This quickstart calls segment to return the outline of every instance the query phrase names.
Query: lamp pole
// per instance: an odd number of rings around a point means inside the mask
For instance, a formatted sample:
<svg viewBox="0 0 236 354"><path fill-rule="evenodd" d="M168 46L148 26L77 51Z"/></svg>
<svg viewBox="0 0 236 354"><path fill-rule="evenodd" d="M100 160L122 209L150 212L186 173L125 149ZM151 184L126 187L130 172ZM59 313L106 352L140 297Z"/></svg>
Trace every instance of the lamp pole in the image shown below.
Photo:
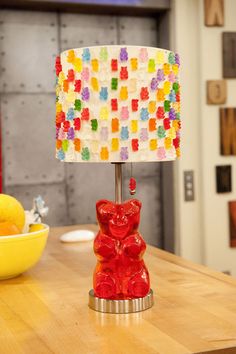
<svg viewBox="0 0 236 354"><path fill-rule="evenodd" d="M120 162L116 163L115 164L115 201L117 204L121 204L122 202L122 164L124 163L118 163Z"/></svg>

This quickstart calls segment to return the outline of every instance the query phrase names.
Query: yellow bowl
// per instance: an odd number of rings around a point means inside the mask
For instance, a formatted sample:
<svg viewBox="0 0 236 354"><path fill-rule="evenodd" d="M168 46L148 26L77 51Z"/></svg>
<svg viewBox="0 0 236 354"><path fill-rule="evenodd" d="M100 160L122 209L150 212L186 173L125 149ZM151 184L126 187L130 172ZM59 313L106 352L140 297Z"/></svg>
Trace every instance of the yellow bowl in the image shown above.
<svg viewBox="0 0 236 354"><path fill-rule="evenodd" d="M34 224L31 228L30 232L28 233L10 236L0 236L0 280L12 278L24 272L36 264L40 258L44 249L46 244L49 231L49 226L45 224Z"/></svg>

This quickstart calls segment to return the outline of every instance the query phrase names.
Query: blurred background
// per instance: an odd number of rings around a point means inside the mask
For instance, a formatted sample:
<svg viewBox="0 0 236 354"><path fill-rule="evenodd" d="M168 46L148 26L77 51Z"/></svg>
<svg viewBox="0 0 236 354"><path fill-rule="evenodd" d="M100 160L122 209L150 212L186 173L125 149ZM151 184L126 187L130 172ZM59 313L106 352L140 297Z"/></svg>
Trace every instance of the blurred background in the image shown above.
<svg viewBox="0 0 236 354"><path fill-rule="evenodd" d="M143 202L141 232L148 243L176 253L184 257L236 276L236 251L231 242L236 235L236 216L230 219L229 202L236 200L235 184L236 152L222 154L221 108L236 107L236 24L235 20L236 4L235 0L93 0L36 0L0 1L0 106L1 110L0 151L1 191L14 196L20 200L26 209L30 209L34 197L41 193L50 209L46 222L53 226L92 223L96 222L95 201L102 198L114 199L114 166L109 164L79 164L61 163L55 159L55 75L54 64L56 56L62 51L71 48L98 45L133 45L154 46L178 51L181 58L182 107L182 157L178 162L137 164L133 166L133 174L137 181L137 197ZM131 167L127 163L124 168L124 199L129 198L128 187ZM233 125L231 137L232 146L236 140L236 115L230 121ZM226 175L224 166L230 166ZM224 90L225 99L221 99ZM225 33L231 34L224 38Z"/></svg>

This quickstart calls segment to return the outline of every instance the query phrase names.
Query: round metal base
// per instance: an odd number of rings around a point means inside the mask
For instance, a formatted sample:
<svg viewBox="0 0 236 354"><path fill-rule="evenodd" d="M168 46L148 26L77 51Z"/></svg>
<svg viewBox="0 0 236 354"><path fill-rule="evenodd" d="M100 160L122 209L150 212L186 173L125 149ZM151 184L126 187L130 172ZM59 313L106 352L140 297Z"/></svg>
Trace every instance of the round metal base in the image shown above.
<svg viewBox="0 0 236 354"><path fill-rule="evenodd" d="M94 292L92 288L89 292L89 307L94 310L97 311L105 313L121 314L138 312L146 310L152 307L154 302L153 299L153 292L150 288L149 294L145 296L146 297L127 300L111 300L99 298L94 295Z"/></svg>

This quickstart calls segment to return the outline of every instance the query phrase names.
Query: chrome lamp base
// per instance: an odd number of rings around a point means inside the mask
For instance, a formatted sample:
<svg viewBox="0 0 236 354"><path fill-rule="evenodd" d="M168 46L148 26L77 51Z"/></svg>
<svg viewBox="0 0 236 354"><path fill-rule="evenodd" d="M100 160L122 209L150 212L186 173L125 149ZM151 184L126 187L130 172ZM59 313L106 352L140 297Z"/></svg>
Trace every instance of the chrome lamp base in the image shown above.
<svg viewBox="0 0 236 354"><path fill-rule="evenodd" d="M92 288L89 292L89 307L94 310L100 312L105 313L120 314L124 314L138 312L146 310L152 307L154 302L153 299L153 292L150 288L149 294L145 296L146 297L127 300L111 300L99 298L94 295L94 292Z"/></svg>

